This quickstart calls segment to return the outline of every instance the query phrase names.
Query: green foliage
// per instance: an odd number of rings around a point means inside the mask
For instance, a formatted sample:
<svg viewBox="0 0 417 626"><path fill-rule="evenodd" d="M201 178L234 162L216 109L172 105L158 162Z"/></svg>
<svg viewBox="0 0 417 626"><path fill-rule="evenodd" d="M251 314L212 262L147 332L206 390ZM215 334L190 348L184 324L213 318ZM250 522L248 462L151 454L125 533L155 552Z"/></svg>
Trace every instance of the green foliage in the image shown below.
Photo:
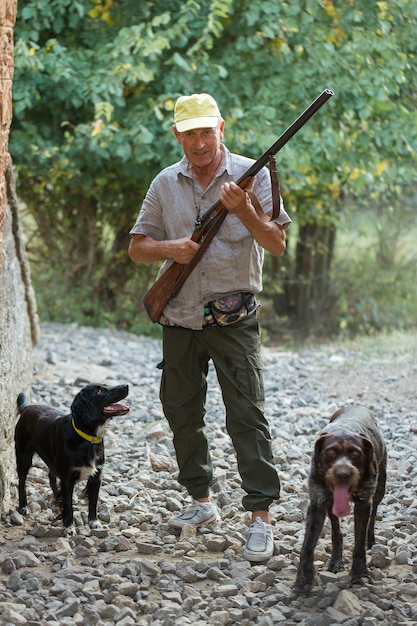
<svg viewBox="0 0 417 626"><path fill-rule="evenodd" d="M150 335L156 337L161 337L161 327L155 324L151 324L146 314L141 311L141 302L137 295L138 282L126 286L117 299L117 306L113 310L108 306L103 306L103 296L95 290L94 285L77 286L76 288L69 290L53 267L45 265L45 271L37 272L36 265L31 265L36 268L33 274L33 285L36 293L38 310L42 321L58 321L62 323L76 323L83 326L100 327L115 327L128 330L132 333ZM118 289L118 285L113 285L114 290Z"/></svg>
<svg viewBox="0 0 417 626"><path fill-rule="evenodd" d="M126 300L136 302L130 324L141 310L141 295L153 278L148 267L133 267L127 259L128 234L153 175L181 155L171 131L173 104L180 94L207 91L217 98L226 120L226 143L231 149L257 158L325 87L335 90L335 96L278 155L278 167L287 208L300 227L313 223L325 229L339 223L346 203L398 204L415 177L417 133L415 54L416 50L417 3L413 0L371 2L367 0L280 2L273 0L140 0L27 0L19 4L15 34L14 116L9 148L19 175L18 190L35 224L28 246L40 290L44 276L55 277L54 291L44 289L40 309L49 316L55 307L51 301L61 284L64 302L80 291L67 307L68 315L76 315L77 301L92 304L119 324L129 326ZM294 260L286 259L286 271L295 273Z"/></svg>
<svg viewBox="0 0 417 626"><path fill-rule="evenodd" d="M390 332L394 328L402 331L415 327L415 312L417 308L417 284L415 280L415 241L417 234L414 212L404 208L401 212L388 211L384 213L369 212L365 214L353 213L339 234L338 254L333 269L333 275L336 292L334 323L333 331L353 336L357 334L374 334L380 332Z"/></svg>

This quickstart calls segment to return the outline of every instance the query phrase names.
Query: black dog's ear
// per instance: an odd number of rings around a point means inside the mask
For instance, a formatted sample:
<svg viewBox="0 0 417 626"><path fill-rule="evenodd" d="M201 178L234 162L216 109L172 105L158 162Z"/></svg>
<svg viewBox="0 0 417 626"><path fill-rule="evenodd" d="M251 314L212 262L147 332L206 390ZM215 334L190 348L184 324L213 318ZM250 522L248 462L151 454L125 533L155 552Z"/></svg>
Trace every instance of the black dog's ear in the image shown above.
<svg viewBox="0 0 417 626"><path fill-rule="evenodd" d="M96 389L92 386L86 386L79 391L74 398L71 407L71 412L77 414L87 413L91 408L93 399L96 394Z"/></svg>
<svg viewBox="0 0 417 626"><path fill-rule="evenodd" d="M372 476L376 476L377 472L377 465L376 461L375 448L373 443L370 439L363 435L359 435L363 443L365 456L365 467L368 471L368 475Z"/></svg>

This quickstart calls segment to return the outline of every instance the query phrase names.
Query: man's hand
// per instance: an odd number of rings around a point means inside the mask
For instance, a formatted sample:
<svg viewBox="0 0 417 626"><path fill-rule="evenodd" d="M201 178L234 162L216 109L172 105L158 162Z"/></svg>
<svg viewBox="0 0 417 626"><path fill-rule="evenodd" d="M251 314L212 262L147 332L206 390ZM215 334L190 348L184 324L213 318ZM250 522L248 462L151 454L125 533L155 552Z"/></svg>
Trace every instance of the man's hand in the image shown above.
<svg viewBox="0 0 417 626"><path fill-rule="evenodd" d="M188 237L173 240L157 241L141 234L134 234L131 239L128 253L132 261L136 263L150 263L167 259L172 259L180 264L188 264L192 259L199 248L199 244L193 241Z"/></svg>
<svg viewBox="0 0 417 626"><path fill-rule="evenodd" d="M177 263L184 264L188 264L192 259L196 253L199 248L199 244L193 241L189 237L185 237L177 240L172 240L170 243L172 247L172 255L168 258L173 258Z"/></svg>
<svg viewBox="0 0 417 626"><path fill-rule="evenodd" d="M274 256L279 256L284 252L286 245L285 229L273 221L261 219L251 201L251 196L245 191L251 191L255 177L249 181L245 189L241 189L236 183L232 182L224 184L221 189L220 198L223 205L229 212L235 214L249 231L257 242Z"/></svg>
<svg viewBox="0 0 417 626"><path fill-rule="evenodd" d="M249 195L233 181L229 183L225 183L222 187L220 195L220 199L224 207L231 213L238 215L242 214L248 211L252 211L253 209ZM247 187L248 191L252 188L253 182L252 178Z"/></svg>

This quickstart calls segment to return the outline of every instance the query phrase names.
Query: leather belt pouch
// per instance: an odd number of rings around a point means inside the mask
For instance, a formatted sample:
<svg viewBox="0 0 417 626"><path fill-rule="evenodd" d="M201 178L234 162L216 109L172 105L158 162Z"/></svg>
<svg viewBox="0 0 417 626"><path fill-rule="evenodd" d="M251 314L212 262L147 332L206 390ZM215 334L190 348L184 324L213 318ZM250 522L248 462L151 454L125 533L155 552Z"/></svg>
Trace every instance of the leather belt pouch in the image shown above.
<svg viewBox="0 0 417 626"><path fill-rule="evenodd" d="M257 305L256 304L255 296L252 293L238 292L237 293L229 294L217 299L212 300L208 303L213 317L218 325L223 326L227 326L235 323L255 311Z"/></svg>

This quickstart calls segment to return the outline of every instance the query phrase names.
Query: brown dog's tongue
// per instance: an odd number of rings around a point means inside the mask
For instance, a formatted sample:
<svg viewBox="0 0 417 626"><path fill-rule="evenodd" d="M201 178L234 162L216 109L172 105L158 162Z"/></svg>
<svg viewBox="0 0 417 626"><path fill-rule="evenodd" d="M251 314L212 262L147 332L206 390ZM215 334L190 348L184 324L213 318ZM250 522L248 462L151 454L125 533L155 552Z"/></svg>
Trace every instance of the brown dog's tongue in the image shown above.
<svg viewBox="0 0 417 626"><path fill-rule="evenodd" d="M334 500L333 505L332 512L335 516L340 517L344 517L350 514L350 510L349 493L347 486L335 486L333 496Z"/></svg>

